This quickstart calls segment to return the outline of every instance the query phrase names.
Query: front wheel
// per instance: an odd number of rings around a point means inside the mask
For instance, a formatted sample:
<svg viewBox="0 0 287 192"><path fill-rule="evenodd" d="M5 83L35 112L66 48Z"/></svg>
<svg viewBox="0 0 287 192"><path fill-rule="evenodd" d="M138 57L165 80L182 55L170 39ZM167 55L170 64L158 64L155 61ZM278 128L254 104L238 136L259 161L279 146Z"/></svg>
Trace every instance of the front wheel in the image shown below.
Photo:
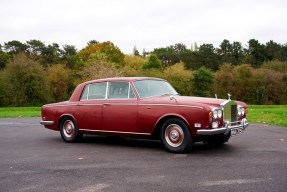
<svg viewBox="0 0 287 192"><path fill-rule="evenodd" d="M79 141L79 140L82 136L82 134L78 129L76 124L73 119L69 118L64 118L61 122L60 127L60 131L62 139L66 142L71 143Z"/></svg>
<svg viewBox="0 0 287 192"><path fill-rule="evenodd" d="M176 118L172 118L165 121L162 126L160 136L161 142L164 147L167 151L175 153L179 153L188 152L192 147L193 142L192 139L188 126L181 120Z"/></svg>
<svg viewBox="0 0 287 192"><path fill-rule="evenodd" d="M230 140L231 134L231 130L228 134L224 135L224 134L214 138L207 141L209 143L207 144L214 145L221 145L227 142L228 142L229 138Z"/></svg>

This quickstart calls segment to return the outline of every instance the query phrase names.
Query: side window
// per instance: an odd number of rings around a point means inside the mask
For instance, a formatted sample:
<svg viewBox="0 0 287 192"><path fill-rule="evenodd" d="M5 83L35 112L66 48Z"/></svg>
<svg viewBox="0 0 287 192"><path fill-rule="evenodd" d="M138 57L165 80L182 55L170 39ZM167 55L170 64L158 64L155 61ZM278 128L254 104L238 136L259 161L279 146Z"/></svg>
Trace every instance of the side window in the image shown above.
<svg viewBox="0 0 287 192"><path fill-rule="evenodd" d="M129 85L129 83L127 82L110 82L109 86L108 97L110 99L128 99Z"/></svg>
<svg viewBox="0 0 287 192"><path fill-rule="evenodd" d="M86 85L83 92L80 100L87 100L88 93L89 89L89 85Z"/></svg>
<svg viewBox="0 0 287 192"><path fill-rule="evenodd" d="M105 99L106 95L106 92L107 82L102 82L104 83L94 83L89 85L88 99L88 100L95 99Z"/></svg>

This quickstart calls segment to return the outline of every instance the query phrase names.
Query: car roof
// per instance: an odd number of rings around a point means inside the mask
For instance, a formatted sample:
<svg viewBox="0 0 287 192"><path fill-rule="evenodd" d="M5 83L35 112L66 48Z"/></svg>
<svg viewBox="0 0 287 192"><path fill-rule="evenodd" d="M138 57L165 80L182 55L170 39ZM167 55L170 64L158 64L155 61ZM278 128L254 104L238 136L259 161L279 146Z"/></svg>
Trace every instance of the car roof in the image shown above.
<svg viewBox="0 0 287 192"><path fill-rule="evenodd" d="M154 80L162 80L164 79L149 77L113 77L115 78L110 78L98 79L85 82L84 83L84 84L88 84L98 82L105 82L110 81L108 82L115 81L128 81L143 80L149 80L147 79Z"/></svg>

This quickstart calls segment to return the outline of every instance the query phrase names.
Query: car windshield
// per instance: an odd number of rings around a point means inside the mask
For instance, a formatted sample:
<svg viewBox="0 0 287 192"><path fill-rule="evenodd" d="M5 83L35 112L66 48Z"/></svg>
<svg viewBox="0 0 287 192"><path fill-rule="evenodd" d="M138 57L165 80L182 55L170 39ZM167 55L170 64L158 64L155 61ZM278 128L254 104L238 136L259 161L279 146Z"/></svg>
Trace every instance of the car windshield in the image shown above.
<svg viewBox="0 0 287 192"><path fill-rule="evenodd" d="M134 84L137 91L140 97L140 98L144 98L156 96L176 95L178 95L178 94L175 90L168 82L161 80L155 80L150 79L146 80L140 80L134 81Z"/></svg>

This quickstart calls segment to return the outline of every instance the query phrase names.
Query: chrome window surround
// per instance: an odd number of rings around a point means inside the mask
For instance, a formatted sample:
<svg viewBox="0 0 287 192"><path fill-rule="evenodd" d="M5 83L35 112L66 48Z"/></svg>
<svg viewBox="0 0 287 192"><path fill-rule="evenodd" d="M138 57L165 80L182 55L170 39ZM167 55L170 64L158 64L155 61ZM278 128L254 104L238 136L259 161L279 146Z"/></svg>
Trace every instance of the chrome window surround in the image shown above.
<svg viewBox="0 0 287 192"><path fill-rule="evenodd" d="M160 96L162 95L156 95L145 97L141 97L135 85L135 82L138 81L152 80L157 81L162 81L166 82L175 90L176 94L174 95L179 95L172 85L170 85L168 81L159 79L146 79L142 80L134 80L133 83L134 87L139 98L140 99L142 99L140 100L150 98Z"/></svg>
<svg viewBox="0 0 287 192"><path fill-rule="evenodd" d="M80 101L93 100L136 100L137 98L134 90L132 89L131 84L130 82L124 81L113 81L116 82L124 82L129 83L128 96L128 98L123 98L111 99L107 98L108 96L108 91L110 86L110 82L95 82L98 83L106 83L107 85L106 84L105 98L103 99L89 99L90 88L90 84L91 85L96 83L87 84L84 89L88 88L87 89L87 94L86 98L82 98L82 96L85 90L83 91L81 96ZM130 90L134 91L133 92L135 97L133 98L130 97Z"/></svg>

